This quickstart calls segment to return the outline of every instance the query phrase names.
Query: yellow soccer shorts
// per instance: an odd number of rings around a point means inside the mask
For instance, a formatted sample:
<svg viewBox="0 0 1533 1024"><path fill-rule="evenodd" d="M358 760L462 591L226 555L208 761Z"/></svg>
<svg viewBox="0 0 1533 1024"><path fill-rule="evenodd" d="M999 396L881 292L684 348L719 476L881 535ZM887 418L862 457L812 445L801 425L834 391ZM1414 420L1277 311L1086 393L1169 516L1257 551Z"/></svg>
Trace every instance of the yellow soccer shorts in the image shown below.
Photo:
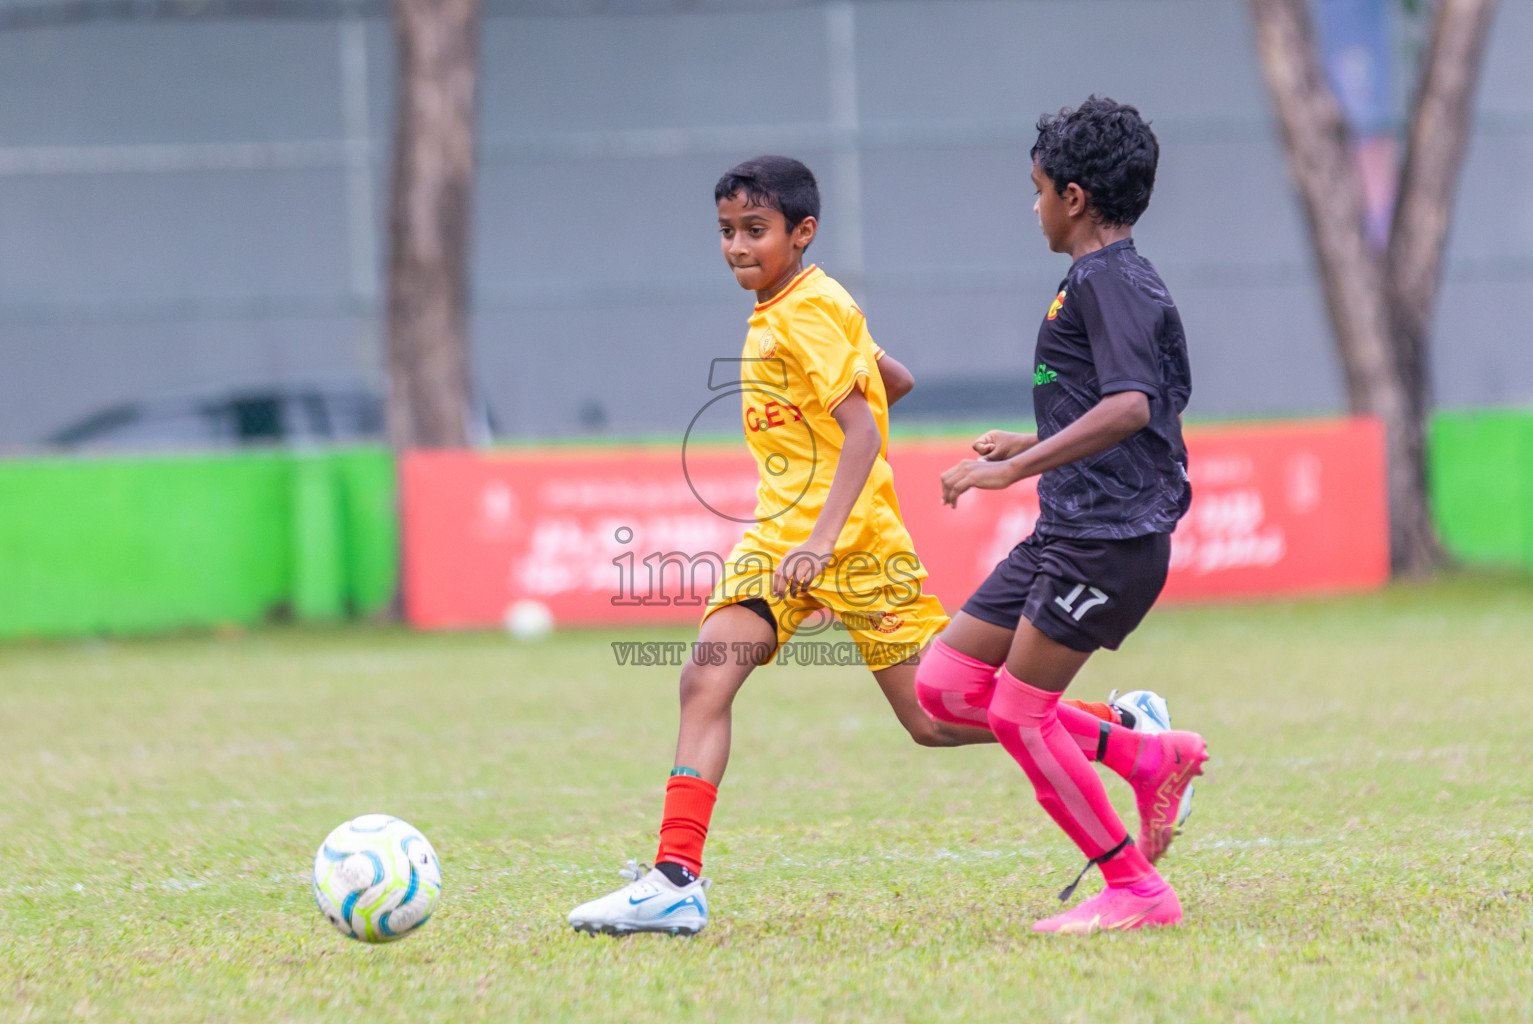
<svg viewBox="0 0 1533 1024"><path fill-rule="evenodd" d="M950 621L938 599L924 592L926 574L904 529L895 520L895 526L859 543L839 546L830 565L813 582L808 595L773 597L772 578L780 558L798 544L759 528L749 531L726 559L723 575L711 594L703 620L722 607L752 599L764 601L773 614L777 628L776 649L753 651L753 659L759 664L775 657L780 664L864 664L875 672L917 655Z"/></svg>

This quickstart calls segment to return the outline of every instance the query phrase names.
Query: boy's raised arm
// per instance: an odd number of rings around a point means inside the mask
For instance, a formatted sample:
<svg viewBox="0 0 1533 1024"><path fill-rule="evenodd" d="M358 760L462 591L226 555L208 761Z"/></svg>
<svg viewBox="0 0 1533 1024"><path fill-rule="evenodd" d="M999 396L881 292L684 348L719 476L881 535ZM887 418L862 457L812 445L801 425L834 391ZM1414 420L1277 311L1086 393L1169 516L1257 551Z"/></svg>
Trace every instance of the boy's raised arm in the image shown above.
<svg viewBox="0 0 1533 1024"><path fill-rule="evenodd" d="M876 362L884 387L889 405L892 406L912 390L915 384L913 375L905 366L896 360L885 351L881 351Z"/></svg>
<svg viewBox="0 0 1533 1024"><path fill-rule="evenodd" d="M1107 395L1078 419L1047 439L1030 446L1018 455L1004 461L965 460L944 473L941 478L944 504L956 507L956 499L969 488L1002 489L1020 480L1104 451L1145 427L1150 418L1149 396L1137 390L1128 390Z"/></svg>

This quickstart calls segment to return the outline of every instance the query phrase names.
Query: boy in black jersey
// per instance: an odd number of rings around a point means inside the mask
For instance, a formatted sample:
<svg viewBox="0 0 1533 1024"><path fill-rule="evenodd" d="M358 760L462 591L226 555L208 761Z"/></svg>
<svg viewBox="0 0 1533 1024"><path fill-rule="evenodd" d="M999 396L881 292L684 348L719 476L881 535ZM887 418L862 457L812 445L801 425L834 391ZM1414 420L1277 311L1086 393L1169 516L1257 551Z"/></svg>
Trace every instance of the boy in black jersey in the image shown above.
<svg viewBox="0 0 1533 1024"><path fill-rule="evenodd" d="M963 461L942 475L944 501L951 505L969 488L999 489L1038 473L1041 514L1034 532L1002 561L933 644L917 674L918 699L933 719L989 727L1032 780L1039 802L1105 876L1105 890L1074 909L1034 924L1037 932L1080 932L1175 924L1182 918L1176 894L1152 866L1170 843L1181 796L1207 756L1202 738L1191 732L1140 733L1116 727L1060 702L1060 695L1095 649L1116 649L1150 609L1166 580L1171 533L1191 500L1179 417L1191 394L1187 350L1180 317L1155 269L1135 249L1130 230L1149 203L1158 156L1158 142L1135 108L1092 96L1078 108L1040 119L1031 168L1040 225L1052 251L1070 254L1073 262L1042 322L1033 361L1037 435L990 431L973 444L980 459ZM1094 758L1134 786L1141 818L1138 846L1130 839L1089 762Z"/></svg>

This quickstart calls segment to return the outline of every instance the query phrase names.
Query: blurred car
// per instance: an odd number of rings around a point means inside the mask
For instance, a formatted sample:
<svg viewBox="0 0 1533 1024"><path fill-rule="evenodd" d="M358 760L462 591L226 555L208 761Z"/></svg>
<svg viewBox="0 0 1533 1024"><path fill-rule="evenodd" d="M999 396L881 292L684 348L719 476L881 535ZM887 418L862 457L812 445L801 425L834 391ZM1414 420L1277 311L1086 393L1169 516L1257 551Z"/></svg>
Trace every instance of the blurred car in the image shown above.
<svg viewBox="0 0 1533 1024"><path fill-rule="evenodd" d="M232 389L210 394L188 394L125 402L109 406L79 419L44 438L44 445L68 449L109 450L186 447L195 448L377 441L385 435L384 405L381 397L358 386L310 385L272 385Z"/></svg>
<svg viewBox="0 0 1533 1024"><path fill-rule="evenodd" d="M42 443L48 447L80 451L108 451L352 444L387 440L384 397L357 384L276 384L235 388L209 393L191 393L115 404L81 418L45 437ZM476 442L486 441L493 435L494 419L483 401L475 401L470 436Z"/></svg>

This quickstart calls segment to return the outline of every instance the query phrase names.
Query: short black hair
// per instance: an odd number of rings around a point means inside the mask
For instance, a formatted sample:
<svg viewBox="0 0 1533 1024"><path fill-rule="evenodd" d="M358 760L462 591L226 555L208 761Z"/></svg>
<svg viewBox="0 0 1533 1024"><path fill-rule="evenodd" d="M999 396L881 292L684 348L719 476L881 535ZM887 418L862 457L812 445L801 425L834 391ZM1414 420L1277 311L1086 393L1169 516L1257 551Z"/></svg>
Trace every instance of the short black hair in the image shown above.
<svg viewBox="0 0 1533 1024"><path fill-rule="evenodd" d="M1037 123L1038 137L1029 154L1061 196L1072 181L1089 194L1089 204L1105 223L1132 226L1147 208L1153 190L1159 151L1158 141L1135 107L1092 95L1076 109L1064 108L1056 114L1044 114Z"/></svg>
<svg viewBox="0 0 1533 1024"><path fill-rule="evenodd" d="M820 218L820 196L816 179L808 167L798 160L786 156L764 155L743 162L730 169L717 182L714 192L716 203L742 192L752 205L775 209L782 213L790 231L808 217Z"/></svg>

